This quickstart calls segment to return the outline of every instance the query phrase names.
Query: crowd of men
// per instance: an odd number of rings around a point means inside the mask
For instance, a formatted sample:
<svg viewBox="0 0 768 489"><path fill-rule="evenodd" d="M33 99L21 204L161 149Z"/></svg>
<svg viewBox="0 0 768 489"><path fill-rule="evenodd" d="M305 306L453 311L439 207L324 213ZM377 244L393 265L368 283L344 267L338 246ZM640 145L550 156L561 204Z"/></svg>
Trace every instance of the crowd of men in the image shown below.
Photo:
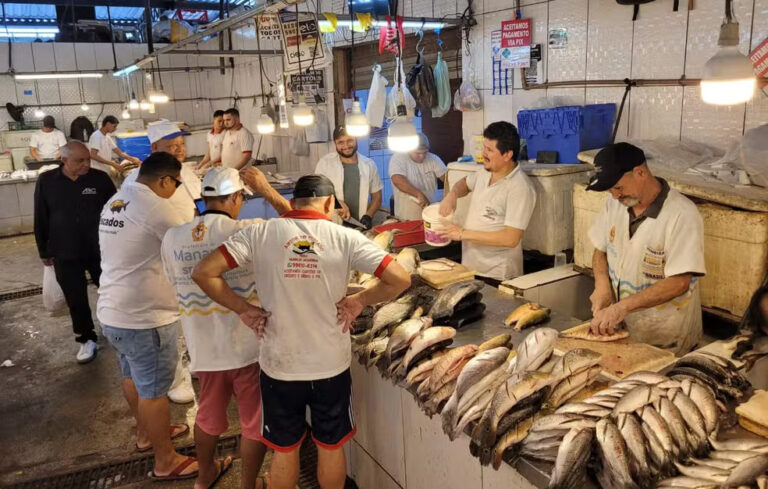
<svg viewBox="0 0 768 489"><path fill-rule="evenodd" d="M349 327L365 306L392 300L410 286L410 276L392 257L357 231L333 221L354 218L368 228L381 205L382 185L375 163L357 152L357 141L339 127L332 134L336 151L320 159L313 175L300 177L288 202L250 162L253 138L241 123L236 109L215 113L206 154L196 169L205 172L202 182L186 161L185 132L165 119L148 125L152 154L122 180L119 191L106 171L124 169L111 155L129 159L110 142L116 119L106 116L90 148L74 140L55 149L62 166L39 176L35 198L35 233L41 260L54 268L69 307L81 364L95 358L97 338L88 301L86 271L98 288L97 314L104 336L118 354L123 392L137 425L136 450L154 452L153 480L195 479L195 489L210 488L231 466L232 458L215 459L216 438L228 429L227 405L234 395L241 423L242 488L294 488L298 478L300 445L309 432L318 448L318 480L323 488L343 488L346 468L342 445L355 434L351 395ZM594 332L609 335L624 321L633 336L675 351L687 351L699 341L701 330L697 278L704 274L701 221L693 203L650 174L642 150L624 142L604 148L595 160L599 171L588 188L612 194L589 234L595 246ZM492 284L523 273L521 242L536 203L535 187L517 162L521 143L514 125L497 121L484 130L483 168L447 189L439 207L443 216L453 213L460 198L471 198L466 223L443 222L443 235L462 244L463 262ZM396 212L409 219L436 199L438 182L445 180L446 168L422 134L417 150L391 158L389 170L395 190ZM171 441L190 431L187 425L170 423L169 399L181 374L178 343L180 328L199 384L199 405L194 427L196 458L178 454ZM268 220L238 219L245 200L254 192L264 198L282 217ZM380 278L374 287L347 296L347 280L352 269ZM258 476L268 446L274 450L269 479ZM304 415L309 407L311 429Z"/></svg>

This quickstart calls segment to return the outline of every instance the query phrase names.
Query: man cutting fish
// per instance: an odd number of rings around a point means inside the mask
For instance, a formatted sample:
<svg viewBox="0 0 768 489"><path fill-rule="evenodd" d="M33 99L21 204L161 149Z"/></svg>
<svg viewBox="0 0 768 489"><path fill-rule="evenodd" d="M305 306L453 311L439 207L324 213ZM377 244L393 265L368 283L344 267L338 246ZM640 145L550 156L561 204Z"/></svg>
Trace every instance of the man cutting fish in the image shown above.
<svg viewBox="0 0 768 489"><path fill-rule="evenodd" d="M263 335L260 359L261 367L260 380L262 399L261 440L275 451L271 469L271 488L294 488L298 478L300 445L307 433L305 413L308 406L311 413L311 435L318 448L318 478L321 488L343 489L346 471L343 444L354 435L355 427L352 415L350 366L351 350L349 331L352 323L366 305L389 301L397 296L410 285L410 274L384 251L360 233L334 224L330 219L336 204L334 186L326 176L311 175L300 178L293 192L292 209L280 218L257 223L236 233L198 264L191 277L211 299L238 313L244 322ZM221 275L237 266L249 267L252 271L262 308L252 305L233 291ZM375 275L381 280L376 285L352 296L345 296L350 268Z"/></svg>
<svg viewBox="0 0 768 489"><path fill-rule="evenodd" d="M593 316L591 330L593 334L612 335L623 321L632 339L681 353L692 350L702 338L702 324L699 280L705 273L702 220L694 203L669 186L665 180L653 176L647 166L644 151L626 142L606 146L595 157L596 174L589 183L587 190L610 192L612 199L607 199L589 231L589 236L594 246L593 265L595 288L590 298Z"/></svg>

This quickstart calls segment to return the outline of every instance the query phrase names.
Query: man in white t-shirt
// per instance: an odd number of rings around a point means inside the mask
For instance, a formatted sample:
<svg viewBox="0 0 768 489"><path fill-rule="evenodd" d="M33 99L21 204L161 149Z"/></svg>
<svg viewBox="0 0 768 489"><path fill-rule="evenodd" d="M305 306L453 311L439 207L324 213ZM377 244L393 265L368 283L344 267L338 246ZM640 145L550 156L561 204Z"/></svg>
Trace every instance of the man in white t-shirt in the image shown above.
<svg viewBox="0 0 768 489"><path fill-rule="evenodd" d="M319 174L300 178L294 190L293 210L279 218L261 222L239 231L197 265L191 277L209 297L238 314L245 323L263 334L261 355L262 441L275 450L271 468L272 485L281 488L295 488L299 467L299 447L306 434L305 409L310 408L313 439L318 447L318 478L321 488L340 488L344 485L346 470L342 445L354 435L355 429L351 413L350 342L349 327L365 305L392 300L410 285L410 275L389 255L360 233L335 224L330 219L336 203L333 186L329 179ZM254 276L261 307L254 306L232 290L222 278L223 274L238 266L249 267ZM348 274L352 268L381 278L381 283L360 293L345 297Z"/></svg>
<svg viewBox="0 0 768 489"><path fill-rule="evenodd" d="M444 217L455 211L457 199L472 193L464 228L446 221L444 230L437 232L448 238L462 242L462 263L490 283L498 286L499 282L523 275L522 237L533 213L536 201L536 192L529 178L519 166L517 162L520 144L519 136L515 126L507 122L494 122L484 129L483 168L458 182L442 200L439 211Z"/></svg>
<svg viewBox="0 0 768 489"><path fill-rule="evenodd" d="M251 194L235 169L219 167L208 171L203 180L203 194L206 210L191 222L171 229L165 235L162 245L162 257L166 274L175 288L181 313L181 321L190 357L190 369L197 374L201 387L199 405L196 418L195 441L200 470L197 481L198 487L207 487L231 465L231 458L220 461L213 461L218 437L228 428L227 409L232 394L236 398L242 435L241 450L243 487L254 487L267 447L260 442L261 416L261 403L259 385L259 342L256 335L231 311L222 309L202 292L190 277L192 268L205 256L236 232L261 220L236 220L244 201L244 194ZM238 268L225 274L228 285L246 300L257 301L254 278L248 268ZM251 167L250 172L257 173L258 193L278 198L270 201L280 215L290 210L290 204L276 193L257 169ZM262 479L262 488L266 487Z"/></svg>
<svg viewBox="0 0 768 489"><path fill-rule="evenodd" d="M30 140L30 155L38 162L46 160L58 160L61 156L61 148L67 144L66 137L62 131L55 128L55 118L49 115L43 118L43 126L41 130L34 133Z"/></svg>
<svg viewBox="0 0 768 489"><path fill-rule="evenodd" d="M633 341L647 343L682 354L694 348L701 341L702 329L700 279L705 273L702 220L694 203L668 185L666 181L654 177L648 168L643 150L627 143L606 145L595 157L596 175L589 184L588 190L610 192L612 199L607 199L604 207L597 216L588 234L595 248L593 259L595 290L590 297L593 316L591 331L596 334L613 334L623 321Z"/></svg>
<svg viewBox="0 0 768 489"><path fill-rule="evenodd" d="M111 158L115 155L136 165L141 164L140 160L121 151L117 146L111 136L117 129L119 122L116 117L110 115L103 118L101 129L93 132L88 143L91 153L91 167L106 172L115 182L125 169L120 163L116 162Z"/></svg>
<svg viewBox="0 0 768 489"><path fill-rule="evenodd" d="M125 183L102 210L99 228L102 273L96 312L105 336L118 353L123 378L122 390L137 421L137 451L154 451L153 479L165 480L194 477L197 473L197 463L194 458L182 456L174 450L171 439L189 432L186 424L171 425L167 395L173 381L178 359L177 343L179 311L175 293L164 273L160 252L162 239L169 228L184 224L184 217L168 202L181 184L180 176L181 164L170 153L154 153L143 162L136 181Z"/></svg>
<svg viewBox="0 0 768 489"><path fill-rule="evenodd" d="M213 166L220 166L221 164L223 141L226 132L224 126L224 111L220 110L216 110L213 115L213 123L211 131L206 136L207 144L207 148L205 156L197 166L195 170L202 173L204 171Z"/></svg>
<svg viewBox="0 0 768 489"><path fill-rule="evenodd" d="M374 161L358 152L357 139L347 134L344 126L338 126L334 131L333 136L336 152L325 155L318 161L314 173L326 176L333 184L342 207L339 212L339 216L343 219L353 218L358 220L368 228L372 227L372 219L382 203L382 184Z"/></svg>
<svg viewBox="0 0 768 489"><path fill-rule="evenodd" d="M223 119L226 130L222 141L221 160L222 166L233 168L237 170L243 169L251 160L254 142L254 139L250 131L241 125L239 111L233 107L224 112Z"/></svg>
<svg viewBox="0 0 768 489"><path fill-rule="evenodd" d="M395 153L390 160L389 167L389 173L393 186L395 210L394 215L400 219L409 220L417 220L422 219L422 209L437 200L437 179L445 183L447 170L446 166L439 156L429 152L430 146L428 138L420 132L418 148L408 153Z"/></svg>

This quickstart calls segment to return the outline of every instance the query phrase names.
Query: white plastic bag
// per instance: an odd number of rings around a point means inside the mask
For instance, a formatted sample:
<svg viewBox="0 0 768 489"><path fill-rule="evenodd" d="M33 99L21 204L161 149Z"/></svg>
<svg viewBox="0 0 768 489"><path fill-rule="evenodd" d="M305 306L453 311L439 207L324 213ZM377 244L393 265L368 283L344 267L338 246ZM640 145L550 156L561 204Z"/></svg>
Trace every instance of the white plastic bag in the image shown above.
<svg viewBox="0 0 768 489"><path fill-rule="evenodd" d="M383 121L385 116L387 95L386 86L388 82L386 78L380 73L381 69L380 65L376 64L373 69L373 76L366 107L366 117L369 124L373 127L384 127Z"/></svg>
<svg viewBox="0 0 768 489"><path fill-rule="evenodd" d="M309 145L304 128L299 128L296 134L291 138L290 145L290 152L296 156L310 156L310 149Z"/></svg>
<svg viewBox="0 0 768 489"><path fill-rule="evenodd" d="M389 123L393 122L397 116L397 106L401 103L398 91L398 87L402 93L403 98L403 102L406 108L408 121L415 116L416 102L406 85L405 74L399 57L396 62L396 71L399 70L399 80L389 92L387 96L386 118Z"/></svg>
<svg viewBox="0 0 768 489"><path fill-rule="evenodd" d="M764 124L753 129L746 131L741 141L738 162L739 166L746 171L752 183L762 187L768 187L768 124Z"/></svg>
<svg viewBox="0 0 768 489"><path fill-rule="evenodd" d="M65 298L62 290L56 279L55 272L53 266L44 266L43 289L42 295L44 308L49 311L54 312L59 310L66 306Z"/></svg>
<svg viewBox="0 0 768 489"><path fill-rule="evenodd" d="M318 107L312 109L315 119L315 123L305 128L306 137L307 143L312 143L329 142L329 124L327 115L325 111Z"/></svg>

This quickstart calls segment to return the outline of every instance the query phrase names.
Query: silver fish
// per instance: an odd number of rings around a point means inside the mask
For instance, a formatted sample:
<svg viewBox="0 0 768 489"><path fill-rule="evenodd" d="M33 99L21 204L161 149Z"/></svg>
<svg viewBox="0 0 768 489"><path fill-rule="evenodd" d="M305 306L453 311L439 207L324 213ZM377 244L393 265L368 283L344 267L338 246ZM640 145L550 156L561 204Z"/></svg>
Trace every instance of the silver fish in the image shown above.
<svg viewBox="0 0 768 489"><path fill-rule="evenodd" d="M612 413L614 417L624 413L634 412L646 405L656 403L664 393L650 385L641 385L632 389L618 401Z"/></svg>
<svg viewBox="0 0 768 489"><path fill-rule="evenodd" d="M698 406L681 390L674 389L667 392L667 396L679 410L688 429L689 440L695 443L694 449L705 447L707 438L707 433L705 421Z"/></svg>
<svg viewBox="0 0 768 489"><path fill-rule="evenodd" d="M608 418L604 418L596 423L596 436L603 468L598 475L598 480L603 487L620 488L636 488L637 486L632 477L629 464L629 455L627 446L617 426Z"/></svg>
<svg viewBox="0 0 768 489"><path fill-rule="evenodd" d="M472 405L460 419L455 427L448 434L450 440L455 440L458 436L470 422L478 420L482 415L490 401L492 396L492 392L488 392L487 395L481 397L476 404Z"/></svg>
<svg viewBox="0 0 768 489"><path fill-rule="evenodd" d="M412 275L415 274L417 269L420 262L420 258L417 250L413 248L407 247L401 250L395 258L398 263L405 268L408 273Z"/></svg>
<svg viewBox="0 0 768 489"><path fill-rule="evenodd" d="M643 422L648 424L649 427L653 430L662 446L665 450L673 454L676 459L680 452L680 447L677 445L668 425L653 406L648 405L644 407L639 411L639 415Z"/></svg>
<svg viewBox="0 0 768 489"><path fill-rule="evenodd" d="M599 374L602 370L600 366L592 366L578 373L565 378L555 386L547 401L547 405L552 408L557 408L580 391L591 383Z"/></svg>
<svg viewBox="0 0 768 489"><path fill-rule="evenodd" d="M407 386L409 387L417 383L421 383L431 372L434 366L446 352L445 349L434 353L428 358L420 362L410 371L408 373L405 380Z"/></svg>
<svg viewBox="0 0 768 489"><path fill-rule="evenodd" d="M647 443L648 453L650 458L658 469L665 472L670 466L672 459L671 453L664 449L656 434L647 423L642 422L641 427Z"/></svg>
<svg viewBox="0 0 768 489"><path fill-rule="evenodd" d="M551 372L553 376L560 380L573 376L598 364L602 358L601 354L585 348L579 348L568 351L556 361Z"/></svg>
<svg viewBox="0 0 768 489"><path fill-rule="evenodd" d="M617 422L617 427L626 443L629 455L631 472L641 485L646 485L650 477L650 462L648 456L646 444L646 440L643 433L641 423L633 413L619 415Z"/></svg>
<svg viewBox="0 0 768 489"><path fill-rule="evenodd" d="M531 432L549 431L561 429L562 430L574 428L594 428L596 424L595 420L588 417L575 414L550 414L537 419L531 428Z"/></svg>
<svg viewBox="0 0 768 489"><path fill-rule="evenodd" d="M700 465L687 466L676 462L674 464L678 471L683 475L697 479L707 480L719 484L724 484L728 478L729 472L712 467Z"/></svg>
<svg viewBox="0 0 768 489"><path fill-rule="evenodd" d="M659 482L656 487L659 488L673 488L696 489L716 489L719 485L707 480L698 479L686 476L679 476L666 479Z"/></svg>
<svg viewBox="0 0 768 489"><path fill-rule="evenodd" d="M511 365L516 361L515 352L510 352L505 362L497 368L489 373L478 382L467 389L459 400L458 407L458 417L462 417L465 412L476 400L479 397L488 391L495 392L499 385L507 381L512 376L511 369Z"/></svg>
<svg viewBox="0 0 768 489"><path fill-rule="evenodd" d="M592 442L594 434L594 430L583 428L580 429L574 428L567 433L560 444L552 473L550 478L549 489L567 489L580 487L585 475L586 463L590 455Z"/></svg>
<svg viewBox="0 0 768 489"><path fill-rule="evenodd" d="M661 374L655 372L645 371L639 371L631 374L623 378L623 381L637 381L641 382L645 384L654 385L659 384L669 379L667 377Z"/></svg>
<svg viewBox="0 0 768 489"><path fill-rule="evenodd" d="M688 461L693 463L697 465L703 465L708 466L726 471L729 471L739 463L731 460L719 459L708 458L704 459L693 458L689 458Z"/></svg>
<svg viewBox="0 0 768 489"><path fill-rule="evenodd" d="M714 437L710 437L709 442L715 450L728 450L751 451L762 453L768 453L768 440L761 438L757 439L753 438L746 438L723 440L718 440Z"/></svg>
<svg viewBox="0 0 768 489"><path fill-rule="evenodd" d="M604 417L610 414L611 410L598 405L590 404L582 402L571 402L563 405L554 412L557 414L564 414L569 413L576 414L598 418Z"/></svg>
<svg viewBox="0 0 768 489"><path fill-rule="evenodd" d="M715 450L709 453L709 457L715 459L730 460L739 463L760 454L751 451L729 450Z"/></svg>
<svg viewBox="0 0 768 489"><path fill-rule="evenodd" d="M558 332L551 328L540 328L533 331L529 334L518 348L516 362L513 370L515 373L535 370L547 361L552 354L555 343L558 337Z"/></svg>
<svg viewBox="0 0 768 489"><path fill-rule="evenodd" d="M418 318L416 319L409 319L399 324L394 330L390 336L386 349L386 357L391 361L392 357L403 350L407 348L413 338L422 330L432 326L432 318Z"/></svg>
<svg viewBox="0 0 768 489"><path fill-rule="evenodd" d="M666 397L661 397L658 412L668 427L679 449L680 456L685 457L693 450L689 444L689 440L687 432L686 424L679 409Z"/></svg>
<svg viewBox="0 0 768 489"><path fill-rule="evenodd" d="M392 325L398 324L408 318L408 317L416 306L417 297L414 295L405 295L398 300L386 304L377 310L373 317L371 329L366 332L372 337L376 335L379 331Z"/></svg>
<svg viewBox="0 0 768 489"><path fill-rule="evenodd" d="M716 431L719 423L719 414L716 400L714 395L710 389L697 382L686 379L681 382L683 393L687 395L695 404L703 416L707 433L711 434Z"/></svg>
<svg viewBox="0 0 768 489"><path fill-rule="evenodd" d="M400 370L403 374L408 368L413 358L427 348L437 343L451 339L455 336L456 332L455 328L445 327L431 327L424 330L415 337L410 344L406 353Z"/></svg>
<svg viewBox="0 0 768 489"><path fill-rule="evenodd" d="M373 340L365 347L364 352L364 357L366 360L366 366L369 368L377 363L385 351L388 338L385 337Z"/></svg>
<svg viewBox="0 0 768 489"><path fill-rule="evenodd" d="M449 317L453 315L455 306L464 298L480 290L485 286L484 282L477 280L462 282L450 286L442 290L437 296L429 312L429 316L435 319Z"/></svg>

